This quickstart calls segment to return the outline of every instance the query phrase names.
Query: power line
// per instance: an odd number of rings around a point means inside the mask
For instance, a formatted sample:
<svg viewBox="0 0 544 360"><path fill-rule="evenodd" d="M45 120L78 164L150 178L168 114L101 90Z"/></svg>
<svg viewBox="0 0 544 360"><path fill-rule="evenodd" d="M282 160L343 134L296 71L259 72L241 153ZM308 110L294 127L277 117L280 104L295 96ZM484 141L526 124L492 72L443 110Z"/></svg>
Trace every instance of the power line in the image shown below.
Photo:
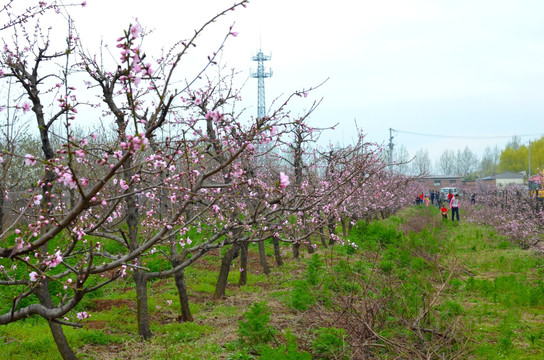
<svg viewBox="0 0 544 360"><path fill-rule="evenodd" d="M430 134L415 132L392 129L391 130L398 133L402 133L411 135L431 137L436 138L436 137L441 138L467 139L475 140L492 139L506 139L514 137L512 136L518 137L541 136L544 134L544 131L541 133L514 135L492 136L464 136L450 135Z"/></svg>

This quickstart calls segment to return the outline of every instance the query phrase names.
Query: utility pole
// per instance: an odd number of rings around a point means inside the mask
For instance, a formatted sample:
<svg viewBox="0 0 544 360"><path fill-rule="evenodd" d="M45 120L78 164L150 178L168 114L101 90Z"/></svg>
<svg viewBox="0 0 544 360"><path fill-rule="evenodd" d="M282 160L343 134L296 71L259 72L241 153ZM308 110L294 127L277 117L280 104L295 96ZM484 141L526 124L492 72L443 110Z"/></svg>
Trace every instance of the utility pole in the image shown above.
<svg viewBox="0 0 544 360"><path fill-rule="evenodd" d="M392 171L393 161L393 146L394 148L393 140L393 136L392 134L393 130L391 127L389 130L390 132L389 145L388 164L389 170Z"/></svg>
<svg viewBox="0 0 544 360"><path fill-rule="evenodd" d="M529 156L528 173L528 179L530 179L531 175L531 142L529 139L529 143L528 152Z"/></svg>

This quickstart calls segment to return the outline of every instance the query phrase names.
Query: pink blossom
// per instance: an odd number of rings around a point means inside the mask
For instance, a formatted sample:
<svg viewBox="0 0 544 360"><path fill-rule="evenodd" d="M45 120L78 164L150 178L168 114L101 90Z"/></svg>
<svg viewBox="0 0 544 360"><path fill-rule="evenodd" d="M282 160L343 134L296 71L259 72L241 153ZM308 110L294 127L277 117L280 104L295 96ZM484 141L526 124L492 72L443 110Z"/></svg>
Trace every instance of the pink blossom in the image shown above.
<svg viewBox="0 0 544 360"><path fill-rule="evenodd" d="M141 28L139 24L135 24L137 25L132 25L130 29L130 32L133 38L137 38L139 35L141 31Z"/></svg>
<svg viewBox="0 0 544 360"><path fill-rule="evenodd" d="M146 67L146 71L149 76L153 75L152 74L151 64L149 63L148 63L144 66Z"/></svg>
<svg viewBox="0 0 544 360"><path fill-rule="evenodd" d="M38 204L39 206L43 197L42 195L38 194L34 196L33 199L34 204L38 206Z"/></svg>
<svg viewBox="0 0 544 360"><path fill-rule="evenodd" d="M127 267L126 265L122 265L121 268L121 276L122 278L126 276L126 271Z"/></svg>
<svg viewBox="0 0 544 360"><path fill-rule="evenodd" d="M86 0L85 2L84 0L81 4L82 7L85 7L87 4Z"/></svg>
<svg viewBox="0 0 544 360"><path fill-rule="evenodd" d="M85 311L84 311L82 312L77 313L77 315L76 315L79 320L82 320L91 316Z"/></svg>
<svg viewBox="0 0 544 360"><path fill-rule="evenodd" d="M28 166L34 166L36 164L36 160L34 156L29 154L26 154L25 157L25 164Z"/></svg>
<svg viewBox="0 0 544 360"><path fill-rule="evenodd" d="M86 186L88 185L89 181L85 178L81 178L81 185L85 187Z"/></svg>
<svg viewBox="0 0 544 360"><path fill-rule="evenodd" d="M235 37L239 36L238 35L238 32L231 32L230 34Z"/></svg>
<svg viewBox="0 0 544 360"><path fill-rule="evenodd" d="M2 155L0 155L0 164L5 162L4 161L4 160Z"/></svg>
<svg viewBox="0 0 544 360"><path fill-rule="evenodd" d="M27 113L26 112L30 111L30 103L28 102L24 102L22 109L23 109L23 113Z"/></svg>
<svg viewBox="0 0 544 360"><path fill-rule="evenodd" d="M56 266L62 262L63 258L62 258L60 250L53 255L52 260L46 261L46 265L50 266L52 268L56 267Z"/></svg>
<svg viewBox="0 0 544 360"><path fill-rule="evenodd" d="M98 136L96 133L94 133L90 135L93 140L96 140Z"/></svg>
<svg viewBox="0 0 544 360"><path fill-rule="evenodd" d="M290 184L289 177L285 174L282 172L280 172L280 186L281 188L285 188Z"/></svg>
<svg viewBox="0 0 544 360"><path fill-rule="evenodd" d="M201 105L202 101L200 98L197 98L194 100L194 104L197 106Z"/></svg>
<svg viewBox="0 0 544 360"><path fill-rule="evenodd" d="M63 173L58 181L63 183L63 185L67 186L71 189L75 189L77 187L77 183L73 177L70 173Z"/></svg>
<svg viewBox="0 0 544 360"><path fill-rule="evenodd" d="M35 282L38 280L38 274L34 271L29 274L30 281Z"/></svg>

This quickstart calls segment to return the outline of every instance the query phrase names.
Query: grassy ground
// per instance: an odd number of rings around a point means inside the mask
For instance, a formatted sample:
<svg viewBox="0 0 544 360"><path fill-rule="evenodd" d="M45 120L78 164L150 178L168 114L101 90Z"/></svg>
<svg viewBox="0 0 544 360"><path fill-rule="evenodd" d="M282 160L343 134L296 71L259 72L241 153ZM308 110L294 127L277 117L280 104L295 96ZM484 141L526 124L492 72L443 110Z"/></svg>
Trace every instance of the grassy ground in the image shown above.
<svg viewBox="0 0 544 360"><path fill-rule="evenodd" d="M232 268L226 300L213 302L212 296L218 271L219 253L210 254L185 272L195 323L178 323L179 303L173 280L165 279L152 282L149 293L149 306L154 337L145 343L137 335L135 294L130 279L121 280L82 301L77 311L87 310L92 316L84 321L81 329L64 328L70 343L80 359L235 359L314 358L347 359L351 358L408 359L427 358L492 359L544 359L544 258L535 252L522 250L490 229L463 222L442 221L437 209L413 207L392 218L371 224L358 224L348 238L356 246L340 245L319 250L319 255L304 254L303 260L288 260L282 268L275 266L269 276L260 273L256 247L251 246L248 285L238 287L238 264ZM25 321L0 327L0 357L8 359L60 359L45 321L36 317ZM268 260L273 265L271 244L267 244Z"/></svg>

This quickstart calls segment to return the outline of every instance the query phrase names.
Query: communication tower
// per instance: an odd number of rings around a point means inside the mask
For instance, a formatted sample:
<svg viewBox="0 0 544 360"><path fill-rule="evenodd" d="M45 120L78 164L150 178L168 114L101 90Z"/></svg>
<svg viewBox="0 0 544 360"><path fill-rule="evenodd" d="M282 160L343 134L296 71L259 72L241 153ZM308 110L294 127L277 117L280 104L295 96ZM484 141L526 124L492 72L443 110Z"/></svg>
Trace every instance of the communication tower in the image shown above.
<svg viewBox="0 0 544 360"><path fill-rule="evenodd" d="M271 59L271 55L264 55L260 49L259 52L254 56L252 56L252 61L257 61L257 72L251 71L250 76L258 79L258 98L257 117L262 118L266 116L265 94L264 79L272 76L272 69L265 73L264 62Z"/></svg>

